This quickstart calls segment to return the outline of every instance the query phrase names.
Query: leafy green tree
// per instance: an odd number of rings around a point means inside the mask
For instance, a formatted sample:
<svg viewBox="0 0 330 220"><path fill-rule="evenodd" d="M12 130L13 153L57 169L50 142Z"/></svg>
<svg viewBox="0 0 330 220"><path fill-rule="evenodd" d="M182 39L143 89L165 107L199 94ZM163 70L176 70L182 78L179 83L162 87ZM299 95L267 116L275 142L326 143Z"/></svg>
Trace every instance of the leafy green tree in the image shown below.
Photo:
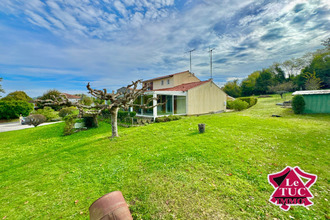
<svg viewBox="0 0 330 220"><path fill-rule="evenodd" d="M274 84L281 84L286 81L285 74L285 73L282 68L281 68L279 63L274 63L270 68L273 74Z"/></svg>
<svg viewBox="0 0 330 220"><path fill-rule="evenodd" d="M268 69L263 69L260 74L258 78L256 80L255 90L257 94L264 94L268 93L269 89L269 88L272 84L272 75L270 70Z"/></svg>
<svg viewBox="0 0 330 220"><path fill-rule="evenodd" d="M93 99L92 98L87 96L83 96L83 97L81 101L82 104L89 106L93 103Z"/></svg>
<svg viewBox="0 0 330 220"><path fill-rule="evenodd" d="M4 88L3 90L1 83L0 85L0 93L5 93ZM4 78L0 78L0 83L3 79ZM0 99L2 97L0 94Z"/></svg>
<svg viewBox="0 0 330 220"><path fill-rule="evenodd" d="M43 94L44 95L39 98L41 100L45 100L49 99L51 100L55 100L53 96L58 97L60 97L60 93L61 94L58 90L55 89L49 90Z"/></svg>
<svg viewBox="0 0 330 220"><path fill-rule="evenodd" d="M316 78L320 78L320 79L322 82L321 86L323 87L321 88L329 89L330 87L330 51L326 51L328 52L318 53L314 54L314 57L310 65L305 68L302 72L306 74L307 73L315 73ZM306 81L306 79L304 78L300 78L300 83L302 80L304 84Z"/></svg>
<svg viewBox="0 0 330 220"><path fill-rule="evenodd" d="M27 101L32 101L32 98L27 95L24 91L17 91L9 93L6 97L5 97L0 100L7 101L24 101L29 102Z"/></svg>
<svg viewBox="0 0 330 220"><path fill-rule="evenodd" d="M316 75L315 70L313 73L309 73L307 72L304 77L306 78L305 86L306 90L317 90L321 88L321 83L322 83L321 79L316 77Z"/></svg>
<svg viewBox="0 0 330 220"><path fill-rule="evenodd" d="M34 104L23 101L4 101L0 100L0 119L4 119L2 118L9 119L19 118L20 114L24 116L28 116L29 114L33 109L33 105Z"/></svg>
<svg viewBox="0 0 330 220"><path fill-rule="evenodd" d="M100 99L96 98L93 97L93 101L96 105L97 104L101 105L105 103L105 100ZM109 103L108 102L108 104L109 104Z"/></svg>
<svg viewBox="0 0 330 220"><path fill-rule="evenodd" d="M42 95L39 99L40 100L51 100L55 101L57 97L58 98L59 98L61 93L57 90L55 89L51 89L53 90L49 90ZM51 108L52 108L56 111L60 110L61 108L61 106L52 105ZM39 103L37 103L38 107L42 108L43 106Z"/></svg>
<svg viewBox="0 0 330 220"><path fill-rule="evenodd" d="M236 79L236 80L228 82L224 85L223 90L225 92L230 96L235 97L239 97L241 94L241 89L238 83L238 79Z"/></svg>
<svg viewBox="0 0 330 220"><path fill-rule="evenodd" d="M256 80L259 76L260 75L260 71L256 71L251 74L245 79L242 81L241 86L241 95L244 96L250 96L254 94L255 94L255 88Z"/></svg>

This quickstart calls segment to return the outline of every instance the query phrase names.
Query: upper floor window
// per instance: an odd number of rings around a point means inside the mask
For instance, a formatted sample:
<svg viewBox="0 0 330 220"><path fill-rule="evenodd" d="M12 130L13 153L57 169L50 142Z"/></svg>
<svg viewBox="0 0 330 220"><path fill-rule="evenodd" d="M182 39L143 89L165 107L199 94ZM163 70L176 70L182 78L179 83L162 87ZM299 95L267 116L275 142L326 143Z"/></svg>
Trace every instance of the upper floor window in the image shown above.
<svg viewBox="0 0 330 220"><path fill-rule="evenodd" d="M167 83L168 84L170 84L170 80L168 78Z"/></svg>
<svg viewBox="0 0 330 220"><path fill-rule="evenodd" d="M162 79L161 84L162 85L164 85L164 81Z"/></svg>

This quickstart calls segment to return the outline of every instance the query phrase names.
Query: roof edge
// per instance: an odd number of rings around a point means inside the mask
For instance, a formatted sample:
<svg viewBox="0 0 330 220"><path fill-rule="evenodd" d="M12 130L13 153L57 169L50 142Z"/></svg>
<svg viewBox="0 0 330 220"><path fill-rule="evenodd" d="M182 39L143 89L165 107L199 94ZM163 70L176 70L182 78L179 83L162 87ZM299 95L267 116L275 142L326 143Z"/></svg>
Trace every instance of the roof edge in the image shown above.
<svg viewBox="0 0 330 220"><path fill-rule="evenodd" d="M188 70L184 71L172 74L167 75L154 78L142 81L142 83L148 82L156 80L158 80L166 78L173 77L175 75L176 75L188 72L191 73L189 72L191 71Z"/></svg>

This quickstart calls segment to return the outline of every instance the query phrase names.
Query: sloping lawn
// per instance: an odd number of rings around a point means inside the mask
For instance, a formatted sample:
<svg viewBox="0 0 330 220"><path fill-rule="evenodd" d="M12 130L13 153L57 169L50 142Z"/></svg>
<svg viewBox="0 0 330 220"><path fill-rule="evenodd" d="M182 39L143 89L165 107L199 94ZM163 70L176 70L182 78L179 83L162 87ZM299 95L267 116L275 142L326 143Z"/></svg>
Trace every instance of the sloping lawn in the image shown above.
<svg viewBox="0 0 330 220"><path fill-rule="evenodd" d="M289 109L283 109L274 104L281 101L278 97L259 99L257 105L245 111L184 118L178 121L148 125L144 127L128 128L119 128L120 138L109 140L111 129L109 124L100 123L100 127L68 136L62 136L63 123L17 131L0 133L0 194L0 217L8 219L88 219L88 208L94 200L111 191L120 190L129 204L134 219L287 219L291 217L297 219L322 219L329 218L329 171L330 115L293 115ZM304 171L318 175L318 179L311 189L314 205L308 208L297 206L286 212L268 201L274 189L267 181L267 174L281 171L287 166L299 166ZM200 135L197 130L197 123L206 123L206 133ZM283 116L279 118L271 117L272 113Z"/></svg>

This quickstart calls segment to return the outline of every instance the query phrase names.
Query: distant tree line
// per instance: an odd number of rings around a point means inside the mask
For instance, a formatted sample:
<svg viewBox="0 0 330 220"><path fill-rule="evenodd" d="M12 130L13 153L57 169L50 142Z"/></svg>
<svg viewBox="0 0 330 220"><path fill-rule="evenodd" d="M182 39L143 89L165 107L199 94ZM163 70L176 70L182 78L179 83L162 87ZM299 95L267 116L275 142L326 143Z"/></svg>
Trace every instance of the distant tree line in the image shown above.
<svg viewBox="0 0 330 220"><path fill-rule="evenodd" d="M224 85L223 90L229 95L233 97L241 97L255 95L268 94L277 93L281 95L286 92L290 92L298 90L305 90L330 89L330 38L329 38L321 43L326 48L318 50L313 53L308 53L299 58L293 58L282 63L275 63L265 69L251 73L248 77L239 82L238 79L228 82Z"/></svg>

